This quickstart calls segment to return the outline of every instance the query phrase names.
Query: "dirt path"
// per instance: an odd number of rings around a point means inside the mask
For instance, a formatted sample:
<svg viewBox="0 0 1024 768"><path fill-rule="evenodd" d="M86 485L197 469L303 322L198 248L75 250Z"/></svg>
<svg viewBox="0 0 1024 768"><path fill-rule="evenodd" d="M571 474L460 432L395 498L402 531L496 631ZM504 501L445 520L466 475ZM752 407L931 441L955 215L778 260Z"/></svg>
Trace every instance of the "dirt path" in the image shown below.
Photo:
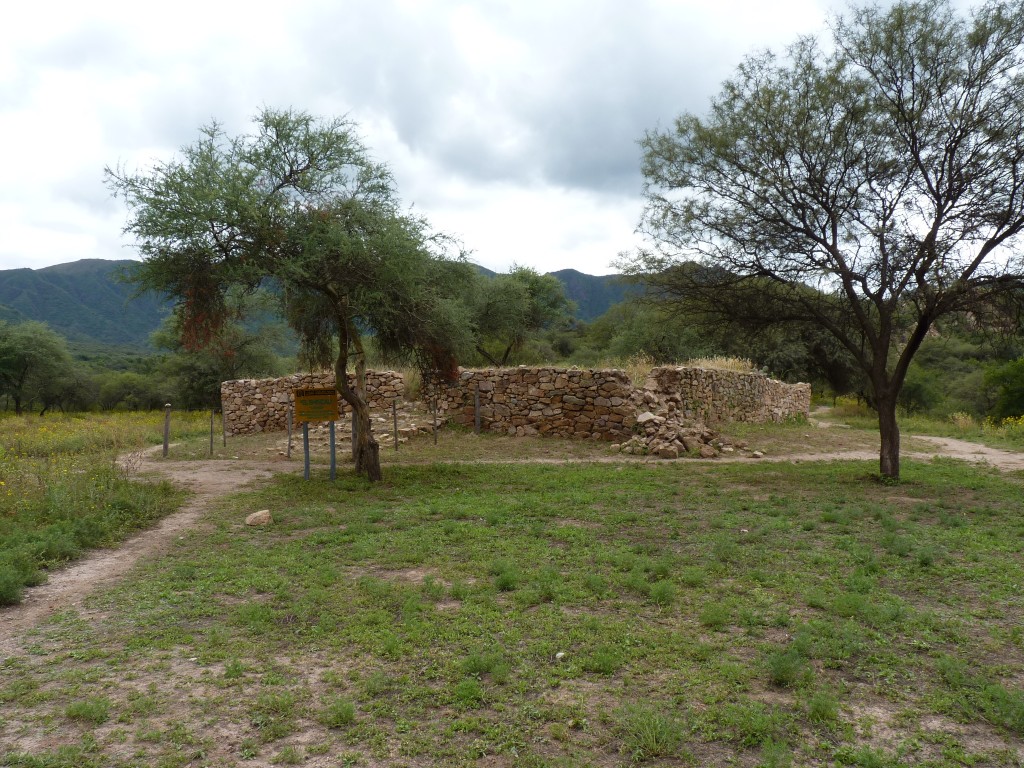
<svg viewBox="0 0 1024 768"><path fill-rule="evenodd" d="M1005 471L1024 470L1024 453L992 448L979 444L953 438L903 434L903 438L933 444L937 449L933 451L902 451L902 457L925 459L936 457L952 458L977 463L985 463ZM822 453L785 457L791 460L876 459L879 453L865 451L849 452ZM827 406L819 406L810 415L810 423L818 428L829 429L844 429L848 426L829 420L832 409Z"/></svg>
<svg viewBox="0 0 1024 768"><path fill-rule="evenodd" d="M280 462L229 461L204 461L161 462L143 461L142 472L171 480L194 494L180 511L162 520L156 527L139 533L115 550L101 550L62 570L50 574L46 584L29 589L22 604L0 609L0 658L17 651L26 632L57 612L73 608L80 609L86 596L99 587L114 583L124 576L141 560L158 556L177 537L201 523L203 514L216 499L235 492L251 483L270 479L277 473L299 470L302 466ZM924 459L939 456L986 463L1003 470L1024 470L1024 454L990 448L965 441L941 437L915 436L916 440L935 444L935 452L904 452L904 456ZM705 460L686 458L677 461L726 462L786 462L877 459L877 451L841 451L768 456L758 459L727 457ZM541 463L546 464L591 463L593 458L569 459L544 458L478 463ZM602 457L596 460L609 463L640 462L663 463L663 459L623 456ZM825 420L827 410L813 413L812 422L822 428L836 428L838 434L842 426Z"/></svg>
<svg viewBox="0 0 1024 768"><path fill-rule="evenodd" d="M249 483L272 478L274 474L288 470L288 466L280 463L232 462L144 462L142 468L143 473L167 479L193 493L186 505L179 511L163 519L156 527L141 532L128 540L115 550L100 550L64 569L51 573L45 584L26 590L25 599L20 605L0 609L0 658L17 650L20 645L18 638L53 614L71 608L81 608L84 598L97 588L116 582L129 572L140 560L152 558L166 549L172 541L201 522L202 515L214 500L237 491Z"/></svg>

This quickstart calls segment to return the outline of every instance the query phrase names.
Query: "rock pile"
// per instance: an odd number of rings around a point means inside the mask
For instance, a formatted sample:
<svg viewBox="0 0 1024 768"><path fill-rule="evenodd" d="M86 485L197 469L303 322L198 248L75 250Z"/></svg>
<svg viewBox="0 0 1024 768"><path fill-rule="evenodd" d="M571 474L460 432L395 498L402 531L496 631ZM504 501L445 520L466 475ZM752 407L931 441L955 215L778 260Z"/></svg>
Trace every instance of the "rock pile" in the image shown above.
<svg viewBox="0 0 1024 768"><path fill-rule="evenodd" d="M635 408L640 412L636 419L635 435L625 442L611 447L625 453L635 455L650 455L668 459L675 459L684 456L711 458L724 454L748 451L746 442L729 443L681 406L682 399L678 390L661 390L651 386L658 383L656 379L649 378L646 387L635 392L632 401ZM763 455L760 451L747 454L758 458Z"/></svg>

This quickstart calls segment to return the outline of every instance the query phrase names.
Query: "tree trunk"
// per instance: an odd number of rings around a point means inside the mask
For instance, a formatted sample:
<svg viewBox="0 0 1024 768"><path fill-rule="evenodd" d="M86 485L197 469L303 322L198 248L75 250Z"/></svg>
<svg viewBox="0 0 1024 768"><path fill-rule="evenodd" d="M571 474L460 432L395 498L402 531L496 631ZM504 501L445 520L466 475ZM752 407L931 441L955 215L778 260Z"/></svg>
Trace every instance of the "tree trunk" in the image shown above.
<svg viewBox="0 0 1024 768"><path fill-rule="evenodd" d="M900 433L896 417L896 396L890 393L881 396L876 393L876 405L879 419L880 439L880 474L885 479L895 481L899 479L900 469Z"/></svg>
<svg viewBox="0 0 1024 768"><path fill-rule="evenodd" d="M379 455L379 447L371 431L372 424L365 394L365 357L354 330L349 328L349 336L353 341L356 348L356 389L351 388L348 383L347 375L348 347L346 340L342 337L335 366L336 386L340 395L352 407L352 416L355 426L353 444L355 468L357 474L366 476L372 483L382 480Z"/></svg>
<svg viewBox="0 0 1024 768"><path fill-rule="evenodd" d="M516 344L512 343L506 348L501 361L501 368L506 366L511 353L513 350L515 345Z"/></svg>
<svg viewBox="0 0 1024 768"><path fill-rule="evenodd" d="M356 424L355 435L355 467L357 474L366 476L371 482L376 482L382 479L379 455L379 446L371 431L372 427L368 405L363 398L356 396L359 402L353 406L353 418Z"/></svg>
<svg viewBox="0 0 1024 768"><path fill-rule="evenodd" d="M501 367L501 364L482 347L483 346L478 344L475 348L477 352L495 367Z"/></svg>

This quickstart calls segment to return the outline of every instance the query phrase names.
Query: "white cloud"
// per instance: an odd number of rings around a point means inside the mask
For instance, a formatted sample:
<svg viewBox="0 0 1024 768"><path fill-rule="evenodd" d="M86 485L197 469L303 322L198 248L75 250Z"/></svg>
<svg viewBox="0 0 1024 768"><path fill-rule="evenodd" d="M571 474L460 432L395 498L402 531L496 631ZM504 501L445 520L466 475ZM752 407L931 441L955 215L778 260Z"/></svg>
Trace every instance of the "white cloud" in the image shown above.
<svg viewBox="0 0 1024 768"><path fill-rule="evenodd" d="M546 271L570 267L593 273L608 272L617 253L636 244L635 228L640 211L639 136L659 122L668 123L680 110L701 110L744 53L760 47L781 47L798 34L817 31L835 0L720 0L712 5L702 0L562 0L558 3L437 0L299 0L291 4L187 0L172 7L110 0L87 3L64 1L13 6L0 30L0 268L37 266L84 258L125 258L120 231L126 214L103 186L103 166L145 167L195 139L197 128L216 117L231 133L246 130L250 118L261 106L292 106L326 115L351 114L377 156L393 165L402 197L441 229L461 237L478 262L497 270L517 262Z"/></svg>

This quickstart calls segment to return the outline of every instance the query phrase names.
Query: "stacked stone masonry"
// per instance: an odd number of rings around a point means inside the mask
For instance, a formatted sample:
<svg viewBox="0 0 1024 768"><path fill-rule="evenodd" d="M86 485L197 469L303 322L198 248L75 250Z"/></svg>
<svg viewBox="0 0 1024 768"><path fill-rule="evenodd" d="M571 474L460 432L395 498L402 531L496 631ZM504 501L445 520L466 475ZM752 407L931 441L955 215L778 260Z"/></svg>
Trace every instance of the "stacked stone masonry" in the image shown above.
<svg viewBox="0 0 1024 768"><path fill-rule="evenodd" d="M527 367L508 369L462 370L457 383L438 389L438 414L458 424L473 426L475 418L475 400L479 391L481 429L511 435L543 435L612 441L626 440L645 434L651 443L665 438L683 445L686 437L699 437L708 442L710 432L692 427L731 421L764 422L809 415L811 393L809 384L785 384L761 374L693 368L662 367L653 369L643 387L635 388L623 371ZM228 381L222 384L222 398L228 435L285 430L295 388L334 387L333 373L295 375L280 379ZM404 395L404 382L399 372L367 372L367 392L371 408L385 409ZM342 401L343 412L350 410Z"/></svg>
<svg viewBox="0 0 1024 768"><path fill-rule="evenodd" d="M631 434L638 413L632 401L633 387L627 375L619 370L588 370L520 367L511 369L461 371L457 384L442 389L439 394L438 411L458 424L474 425L476 393L479 389L481 427L486 430L518 436L539 435L614 440Z"/></svg>
<svg viewBox="0 0 1024 768"><path fill-rule="evenodd" d="M795 416L808 416L810 407L811 389L807 383L789 384L768 378L765 374L683 367L660 367L651 370L643 389L656 396L659 401L675 406L671 410L678 410L682 418L707 424L734 421L761 423L782 421Z"/></svg>
<svg viewBox="0 0 1024 768"><path fill-rule="evenodd" d="M221 386L221 398L227 434L233 435L286 430L289 412L294 398L293 391L298 388L334 388L335 378L333 371L307 374L296 374L288 377L273 379L246 379L223 382ZM393 371L367 371L366 384L368 401L371 408L381 409L390 407L393 400L404 398L404 381L401 374ZM341 415L350 412L351 407L341 399L340 404ZM355 387L354 375L349 374L349 385Z"/></svg>

